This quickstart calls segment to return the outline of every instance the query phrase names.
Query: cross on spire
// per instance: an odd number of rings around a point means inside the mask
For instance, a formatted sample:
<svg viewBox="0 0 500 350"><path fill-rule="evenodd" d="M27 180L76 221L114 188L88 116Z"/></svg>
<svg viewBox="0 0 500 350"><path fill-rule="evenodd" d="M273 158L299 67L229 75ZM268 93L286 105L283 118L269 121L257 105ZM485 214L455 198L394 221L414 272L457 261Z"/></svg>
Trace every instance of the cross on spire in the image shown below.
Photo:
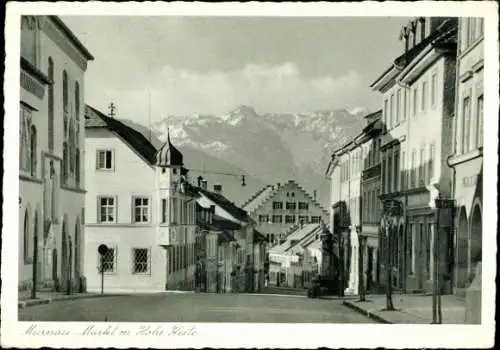
<svg viewBox="0 0 500 350"><path fill-rule="evenodd" d="M111 102L108 107L109 111L109 117L113 118L115 115L115 111L116 107L113 102Z"/></svg>

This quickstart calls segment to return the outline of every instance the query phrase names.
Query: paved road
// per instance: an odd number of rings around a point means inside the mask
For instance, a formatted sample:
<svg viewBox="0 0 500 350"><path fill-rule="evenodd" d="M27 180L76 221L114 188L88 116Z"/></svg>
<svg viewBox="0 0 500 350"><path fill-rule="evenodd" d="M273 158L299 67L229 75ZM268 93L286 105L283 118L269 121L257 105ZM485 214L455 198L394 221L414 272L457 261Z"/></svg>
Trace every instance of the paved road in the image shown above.
<svg viewBox="0 0 500 350"><path fill-rule="evenodd" d="M340 300L320 300L297 296L266 295L250 294L177 294L163 293L151 295L129 295L55 302L51 304L34 306L19 310L19 321L102 321L106 319L111 322L248 322L271 323L369 323L374 321L342 305Z"/></svg>

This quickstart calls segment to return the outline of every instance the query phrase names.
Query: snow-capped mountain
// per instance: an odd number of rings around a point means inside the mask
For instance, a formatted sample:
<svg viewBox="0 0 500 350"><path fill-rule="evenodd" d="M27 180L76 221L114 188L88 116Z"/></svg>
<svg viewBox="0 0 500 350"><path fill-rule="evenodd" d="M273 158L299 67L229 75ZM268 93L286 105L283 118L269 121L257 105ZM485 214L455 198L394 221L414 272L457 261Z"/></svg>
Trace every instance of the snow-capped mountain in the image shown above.
<svg viewBox="0 0 500 350"><path fill-rule="evenodd" d="M360 131L365 124L363 117L367 112L359 107L354 115L345 109L307 113L257 113L253 107L243 105L226 114L217 116L199 114L188 116L170 116L152 125L153 132L162 141L166 140L168 129L172 141L181 148L194 149L208 155L208 159L220 159L234 167L243 171L250 177L268 183L284 182L293 178L311 192L317 188L318 200L323 204L327 204L329 184L324 174L331 152L343 144ZM203 166L207 170L215 171L208 160ZM240 202L239 198L234 201Z"/></svg>

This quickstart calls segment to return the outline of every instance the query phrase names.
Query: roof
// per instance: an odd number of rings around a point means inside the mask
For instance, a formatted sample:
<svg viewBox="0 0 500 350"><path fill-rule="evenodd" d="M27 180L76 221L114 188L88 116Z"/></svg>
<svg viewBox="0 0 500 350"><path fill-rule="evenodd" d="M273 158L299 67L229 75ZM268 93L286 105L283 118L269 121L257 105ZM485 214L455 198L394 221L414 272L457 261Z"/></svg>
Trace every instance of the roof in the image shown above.
<svg viewBox="0 0 500 350"><path fill-rule="evenodd" d="M296 244L292 244L292 241L299 241L319 228L320 228L320 224L308 224L294 231L287 237L285 242L280 245L273 247L269 250L269 253L276 254L281 254L286 252Z"/></svg>
<svg viewBox="0 0 500 350"><path fill-rule="evenodd" d="M85 105L85 129L98 128L105 128L117 134L122 138L137 152L148 161L150 165L154 165L156 160L155 156L156 152L156 148L139 132L121 122L117 119L108 117L98 110L89 105Z"/></svg>
<svg viewBox="0 0 500 350"><path fill-rule="evenodd" d="M183 156L181 152L174 146L172 144L170 140L170 135L168 131L167 140L164 144L158 151L156 155L156 165L165 167L174 166L183 166Z"/></svg>
<svg viewBox="0 0 500 350"><path fill-rule="evenodd" d="M246 211L237 206L222 195L218 193L213 192L203 189L199 187L196 187L196 190L200 193L204 195L212 201L214 202L221 208L227 212L231 215L237 220L249 222L250 219Z"/></svg>
<svg viewBox="0 0 500 350"><path fill-rule="evenodd" d="M255 242L259 241L263 242L267 241L267 238L262 234L258 231L254 229L253 234L254 232L253 241Z"/></svg>
<svg viewBox="0 0 500 350"><path fill-rule="evenodd" d="M284 184L279 183L276 185L267 185L263 188L258 191L248 200L246 202L243 207L248 213L252 213L261 206L262 203L269 199L271 195L274 195L275 191L281 190L289 184L294 185L301 191L305 194L307 199L323 211L323 214L327 215L327 211L320 205L318 201L313 198L303 187L293 180L289 180Z"/></svg>
<svg viewBox="0 0 500 350"><path fill-rule="evenodd" d="M445 32L456 26L457 22L455 18L452 18L445 21L424 39L416 45L406 52L397 57L387 69L369 86L373 88L376 84L378 82L394 68L401 70L413 60L428 44L432 42L441 35Z"/></svg>
<svg viewBox="0 0 500 350"><path fill-rule="evenodd" d="M94 60L94 57L69 28L58 16L52 15L48 16L61 30L70 40L84 56L87 60Z"/></svg>
<svg viewBox="0 0 500 350"><path fill-rule="evenodd" d="M273 190L273 186L269 185L267 185L264 187L247 200L247 201L243 206L243 207L246 211L250 213L257 209L264 200Z"/></svg>
<svg viewBox="0 0 500 350"><path fill-rule="evenodd" d="M381 109L379 110L378 110L374 112L368 114L364 116L364 119L371 119L377 117L377 118L382 116L383 110Z"/></svg>

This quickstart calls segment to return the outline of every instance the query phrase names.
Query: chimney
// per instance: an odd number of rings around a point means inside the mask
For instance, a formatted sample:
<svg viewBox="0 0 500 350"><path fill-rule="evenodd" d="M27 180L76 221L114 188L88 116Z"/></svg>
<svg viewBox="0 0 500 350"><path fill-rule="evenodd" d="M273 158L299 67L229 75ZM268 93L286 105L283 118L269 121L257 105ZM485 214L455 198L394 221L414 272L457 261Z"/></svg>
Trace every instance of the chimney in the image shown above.
<svg viewBox="0 0 500 350"><path fill-rule="evenodd" d="M201 187L203 190L207 190L207 180L202 180L201 183Z"/></svg>
<svg viewBox="0 0 500 350"><path fill-rule="evenodd" d="M213 189L215 193L221 194L222 192L222 185L218 183L217 183L213 185Z"/></svg>
<svg viewBox="0 0 500 350"><path fill-rule="evenodd" d="M426 36L426 20L424 17L420 17L419 20L420 32L420 36L419 40L420 42L424 40Z"/></svg>
<svg viewBox="0 0 500 350"><path fill-rule="evenodd" d="M199 188L203 187L202 186L203 177L202 176L198 176L197 179L197 183Z"/></svg>

